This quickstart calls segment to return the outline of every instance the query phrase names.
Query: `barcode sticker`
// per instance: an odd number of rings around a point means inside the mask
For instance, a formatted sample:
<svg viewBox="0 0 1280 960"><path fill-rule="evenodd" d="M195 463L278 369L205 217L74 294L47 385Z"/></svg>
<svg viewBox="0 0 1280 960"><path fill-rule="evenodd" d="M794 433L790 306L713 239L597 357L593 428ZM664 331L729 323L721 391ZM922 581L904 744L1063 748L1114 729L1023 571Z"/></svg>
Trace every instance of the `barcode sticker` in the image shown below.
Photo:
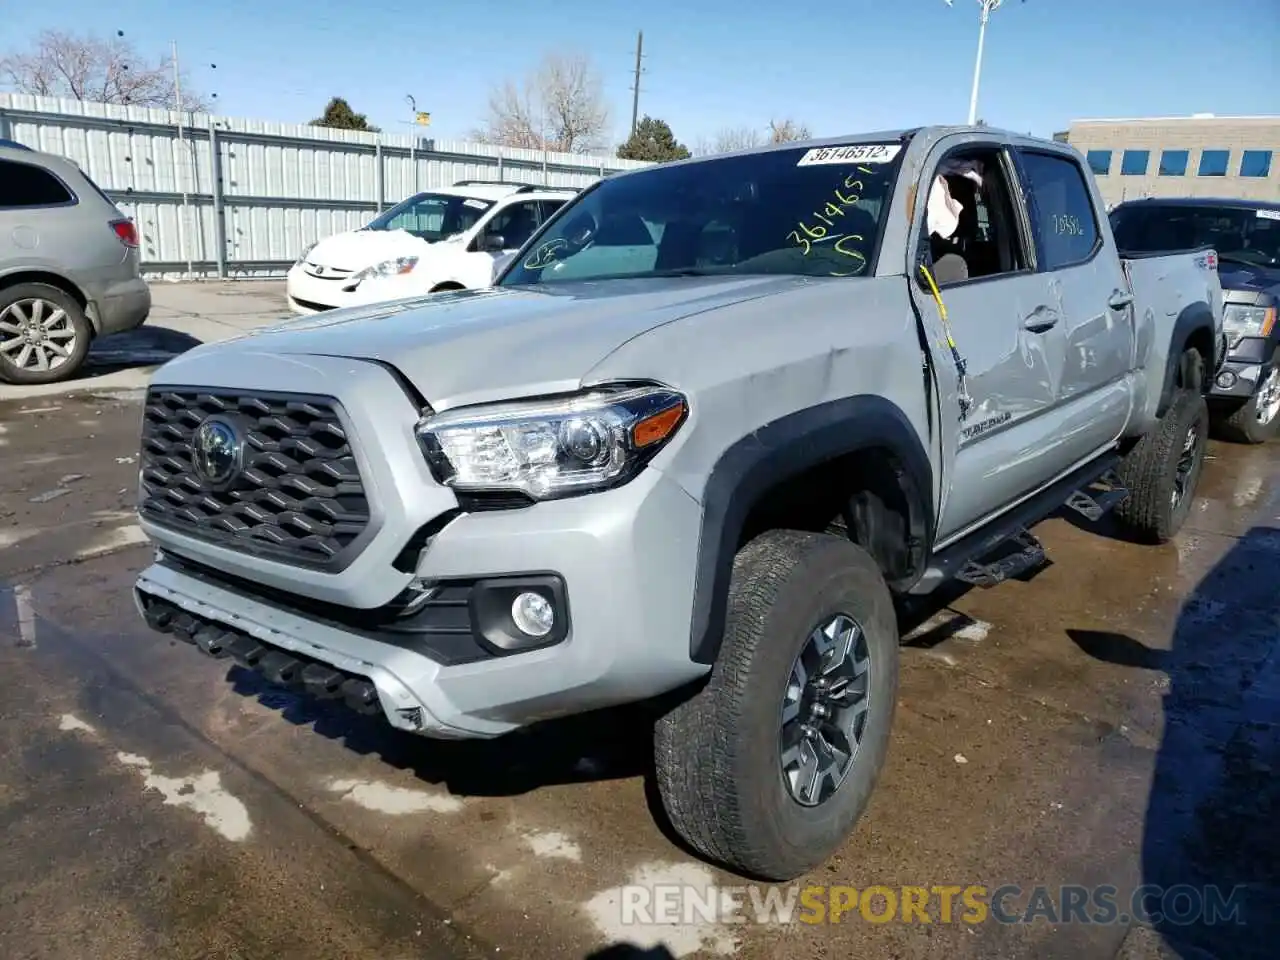
<svg viewBox="0 0 1280 960"><path fill-rule="evenodd" d="M886 163L894 159L901 150L901 144L852 144L809 149L797 162L797 166L832 164L877 164Z"/></svg>
<svg viewBox="0 0 1280 960"><path fill-rule="evenodd" d="M1260 209L1256 211L1256 217L1264 219L1280 221L1280 210Z"/></svg>

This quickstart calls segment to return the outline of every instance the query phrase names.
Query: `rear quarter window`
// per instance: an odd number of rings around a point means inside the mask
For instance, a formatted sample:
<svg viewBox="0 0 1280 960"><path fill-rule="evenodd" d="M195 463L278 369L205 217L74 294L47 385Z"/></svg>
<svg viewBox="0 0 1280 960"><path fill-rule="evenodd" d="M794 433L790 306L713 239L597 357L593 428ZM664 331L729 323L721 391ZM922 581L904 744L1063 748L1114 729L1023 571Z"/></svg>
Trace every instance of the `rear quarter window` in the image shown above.
<svg viewBox="0 0 1280 960"><path fill-rule="evenodd" d="M0 159L0 209L36 208L66 205L76 203L76 198L62 181L44 168L33 164Z"/></svg>
<svg viewBox="0 0 1280 960"><path fill-rule="evenodd" d="M1086 261L1092 257L1098 246L1100 235L1091 194L1081 167L1070 158L1042 153L1023 152L1022 157L1028 192L1033 199L1034 226L1040 241L1042 266L1046 270L1057 270Z"/></svg>

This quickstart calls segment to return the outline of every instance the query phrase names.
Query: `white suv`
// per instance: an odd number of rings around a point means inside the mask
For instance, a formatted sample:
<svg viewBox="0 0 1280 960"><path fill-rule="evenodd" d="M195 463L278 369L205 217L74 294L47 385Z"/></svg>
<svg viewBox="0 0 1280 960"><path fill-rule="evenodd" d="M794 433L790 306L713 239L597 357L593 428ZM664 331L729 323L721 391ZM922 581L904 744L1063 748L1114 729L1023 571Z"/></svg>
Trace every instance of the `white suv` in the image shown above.
<svg viewBox="0 0 1280 960"><path fill-rule="evenodd" d="M304 249L287 276L288 305L299 314L418 295L441 290L489 287L498 266L523 245L541 224L579 191L569 188L553 188L467 179L448 187L420 193L395 205L358 230L334 235Z"/></svg>

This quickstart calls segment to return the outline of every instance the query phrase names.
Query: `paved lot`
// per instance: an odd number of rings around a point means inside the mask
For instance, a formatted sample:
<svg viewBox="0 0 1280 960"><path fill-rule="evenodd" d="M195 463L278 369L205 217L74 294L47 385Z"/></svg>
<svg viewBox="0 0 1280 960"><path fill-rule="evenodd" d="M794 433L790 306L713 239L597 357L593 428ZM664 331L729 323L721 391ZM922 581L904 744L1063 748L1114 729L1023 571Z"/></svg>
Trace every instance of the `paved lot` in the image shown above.
<svg viewBox="0 0 1280 960"><path fill-rule="evenodd" d="M732 924L691 915L672 924L624 924L622 885L743 883L702 865L673 841L649 793L644 731L627 711L555 725L488 744L424 742L283 693L141 628L128 588L149 555L132 517L141 372L134 368L83 381L89 392L0 400L0 953L5 958L264 957L584 958L612 943L661 948L607 953L616 957L1127 958L1271 956L1280 928L1280 598L1274 586L1280 547L1280 450L1214 445L1191 523L1173 545L1141 548L1063 518L1039 528L1054 563L1033 578L963 595L904 619L902 686L891 756L867 816L841 853L805 883L858 887L1022 886L1004 907L1021 914L1034 887L1115 885L1122 913L1137 884L1243 887L1239 924L1027 923L945 922L934 899L928 923L870 922L853 910L838 923ZM157 324L207 340L280 314L277 285L157 289Z"/></svg>
<svg viewBox="0 0 1280 960"><path fill-rule="evenodd" d="M147 323L136 331L102 338L93 344L87 363L77 378L67 383L19 387L0 383L0 400L64 394L69 390L111 391L132 389L145 385L148 370L197 345L226 339L290 314L285 301L283 280L193 283L152 282L153 307Z"/></svg>

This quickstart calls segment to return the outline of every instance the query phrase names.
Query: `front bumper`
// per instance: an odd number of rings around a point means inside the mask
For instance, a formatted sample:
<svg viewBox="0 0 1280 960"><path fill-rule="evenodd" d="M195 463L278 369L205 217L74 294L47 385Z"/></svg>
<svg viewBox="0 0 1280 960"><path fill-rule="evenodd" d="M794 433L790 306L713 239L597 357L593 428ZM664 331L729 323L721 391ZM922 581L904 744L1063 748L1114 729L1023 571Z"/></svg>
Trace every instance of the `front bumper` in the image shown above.
<svg viewBox="0 0 1280 960"><path fill-rule="evenodd" d="M414 581L457 596L447 622L438 621L422 636L405 639L371 625L381 612L347 609L338 617L303 597L281 598L252 583L193 566L182 557L160 558L139 576L135 590L140 610L153 627L170 626L178 615L190 615L191 625L177 633L208 652L236 655L235 643L261 649L258 662L242 662L266 674L269 679L380 711L398 729L440 738L491 738L537 721L645 699L667 692L706 673L688 657L699 505L678 485L651 468L626 486L600 494L518 509L462 514L445 525L420 554ZM565 633L556 643L523 652L504 652L485 641L486 629L474 592L469 600L465 591L490 580L556 579L563 584ZM210 650L197 633L203 627L207 637L227 634L223 651ZM339 672L336 679L312 668L310 685L302 672L309 664Z"/></svg>
<svg viewBox="0 0 1280 960"><path fill-rule="evenodd" d="M1251 398L1264 376L1270 357L1268 350L1269 338L1257 337L1247 337L1241 339L1229 348L1224 362L1216 373L1210 394L1211 398L1246 401Z"/></svg>
<svg viewBox="0 0 1280 960"><path fill-rule="evenodd" d="M159 389L197 382L202 390L251 390L264 383L281 392L333 394L334 383L372 510L368 538L340 568L306 569L141 519L143 529L171 561L159 560L140 575L136 587L140 606L167 605L218 631L232 631L304 664L322 664L369 683L381 711L398 728L439 737L492 737L535 721L653 697L705 674L707 667L690 661L689 642L701 507L683 488L652 465L629 483L607 491L516 508L470 511L432 477L412 433L419 413L389 371L375 364L329 357L278 356L245 351L231 364L192 354L167 364L153 385ZM550 645L513 653L486 644L483 616L469 594L459 593L454 613L411 637L387 633L407 590L465 591L484 579L512 577L558 577L566 598L567 634Z"/></svg>
<svg viewBox="0 0 1280 960"><path fill-rule="evenodd" d="M362 302L358 296L358 292L346 292L342 288L350 284L350 276L345 276L339 279L329 279L319 278L307 273L298 263L288 271L286 278L286 294L290 309L298 315L310 315L327 310L356 305Z"/></svg>

